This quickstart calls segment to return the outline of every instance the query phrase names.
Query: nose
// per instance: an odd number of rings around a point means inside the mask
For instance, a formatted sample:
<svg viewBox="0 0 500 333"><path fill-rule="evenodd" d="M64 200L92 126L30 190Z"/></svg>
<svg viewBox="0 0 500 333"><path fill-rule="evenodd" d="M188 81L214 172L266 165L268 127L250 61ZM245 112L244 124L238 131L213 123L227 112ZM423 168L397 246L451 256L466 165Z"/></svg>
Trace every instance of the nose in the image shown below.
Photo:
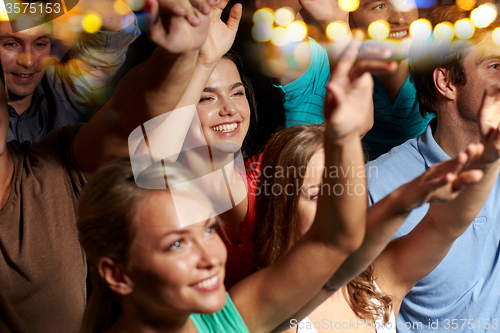
<svg viewBox="0 0 500 333"><path fill-rule="evenodd" d="M396 25L402 25L405 23L406 17L404 13L405 12L403 12L397 8L391 7L391 9L389 19L389 24Z"/></svg>
<svg viewBox="0 0 500 333"><path fill-rule="evenodd" d="M210 246L204 241L198 241L197 244L200 259L198 263L198 268L211 269L219 265L220 261L215 252L211 250Z"/></svg>
<svg viewBox="0 0 500 333"><path fill-rule="evenodd" d="M28 52L21 53L17 56L16 61L17 65L21 66L25 68L29 68L33 66L34 65L36 61L35 56L34 54L28 51Z"/></svg>
<svg viewBox="0 0 500 333"><path fill-rule="evenodd" d="M233 116L235 113L236 115L237 109L235 103L228 97L227 97L222 100L222 104L219 113L220 116Z"/></svg>

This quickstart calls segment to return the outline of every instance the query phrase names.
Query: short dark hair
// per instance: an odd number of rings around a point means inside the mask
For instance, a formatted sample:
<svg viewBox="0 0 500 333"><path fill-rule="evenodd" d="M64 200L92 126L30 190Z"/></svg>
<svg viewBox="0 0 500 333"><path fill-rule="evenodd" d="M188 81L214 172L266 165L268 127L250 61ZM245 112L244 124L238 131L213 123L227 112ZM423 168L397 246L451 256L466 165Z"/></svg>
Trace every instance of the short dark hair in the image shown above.
<svg viewBox="0 0 500 333"><path fill-rule="evenodd" d="M438 93L435 86L433 76L435 69L442 68L448 71L452 83L458 85L464 85L467 81L465 70L463 67L462 62L468 52L470 47L480 42L486 34L490 32L496 27L500 26L499 22L495 22L486 28L476 30L473 36L468 40L455 40L451 42L443 42L439 41L427 42L414 42L411 48L410 53L411 65L421 115L425 118L428 113L437 114L436 98ZM461 9L455 4L449 4L440 6L431 12L428 18L433 27L442 22L449 22L453 24L458 20L470 17L470 11L465 11ZM432 52L428 51L432 48Z"/></svg>

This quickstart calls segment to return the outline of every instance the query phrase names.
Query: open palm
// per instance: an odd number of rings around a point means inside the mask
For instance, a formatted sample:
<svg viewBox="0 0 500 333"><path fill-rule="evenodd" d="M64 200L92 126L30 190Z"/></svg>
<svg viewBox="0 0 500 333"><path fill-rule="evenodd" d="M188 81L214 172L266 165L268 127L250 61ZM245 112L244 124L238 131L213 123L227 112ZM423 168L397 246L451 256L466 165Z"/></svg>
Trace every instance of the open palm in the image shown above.
<svg viewBox="0 0 500 333"><path fill-rule="evenodd" d="M221 19L221 15L229 0L223 0L217 6L213 8L210 14L210 22L208 30L208 36L200 51L200 61L206 64L212 64L216 62L227 52L228 52L234 42L238 27L242 14L242 5L238 3L233 6L230 12L229 17L226 24Z"/></svg>

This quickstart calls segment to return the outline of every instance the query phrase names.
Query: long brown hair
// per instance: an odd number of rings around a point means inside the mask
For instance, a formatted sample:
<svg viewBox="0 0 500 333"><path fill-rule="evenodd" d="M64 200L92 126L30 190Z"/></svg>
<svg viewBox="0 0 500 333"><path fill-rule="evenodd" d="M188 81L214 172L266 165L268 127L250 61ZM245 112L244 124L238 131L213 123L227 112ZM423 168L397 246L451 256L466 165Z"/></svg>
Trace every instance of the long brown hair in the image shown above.
<svg viewBox="0 0 500 333"><path fill-rule="evenodd" d="M253 239L257 267L261 269L271 265L283 257L295 242L300 238L299 229L298 203L300 190L303 184L306 170L310 159L323 145L325 125L312 125L310 126L296 126L285 129L274 134L265 146L262 156L262 163L256 202L256 215ZM391 313L392 298L376 290L373 282L374 278L374 268L373 264L353 280L343 289L344 295L348 303L357 316L363 319L375 320L378 316L382 316L387 322ZM276 193L272 188L287 189L285 193ZM377 299L379 304L372 300Z"/></svg>
<svg viewBox="0 0 500 333"><path fill-rule="evenodd" d="M144 202L155 191L141 188L136 184L129 157L115 160L97 171L86 185L79 203L77 224L80 242L85 251L93 288L85 312L80 332L87 333L102 332L111 327L121 314L121 301L119 296L110 290L99 274L97 267L100 259L104 257L110 258L115 264L126 265L129 260L129 249L135 235L134 219L137 211ZM149 185L167 184L162 165L158 163L142 172L137 181L144 186L151 188L158 187ZM183 182L192 178L189 172L180 165L164 162L169 169L169 182ZM202 198L202 193L190 193Z"/></svg>

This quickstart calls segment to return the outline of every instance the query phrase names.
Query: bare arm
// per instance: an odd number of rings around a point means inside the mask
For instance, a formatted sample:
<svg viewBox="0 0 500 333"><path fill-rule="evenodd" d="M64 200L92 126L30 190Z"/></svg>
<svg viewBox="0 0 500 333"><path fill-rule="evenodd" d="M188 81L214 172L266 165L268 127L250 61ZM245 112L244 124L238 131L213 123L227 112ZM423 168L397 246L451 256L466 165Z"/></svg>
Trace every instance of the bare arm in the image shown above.
<svg viewBox="0 0 500 333"><path fill-rule="evenodd" d="M150 37L159 46L148 60L132 69L121 81L116 89L112 98L80 132L75 141L75 157L83 172L89 177L100 166L115 158L128 154L127 139L130 132L148 120L166 112L174 110L191 77L198 53L198 49L204 42L207 36L208 16L199 15L202 21L198 26L193 26L183 17L170 14L170 8L162 1L151 1L151 10Z"/></svg>
<svg viewBox="0 0 500 333"><path fill-rule="evenodd" d="M323 182L323 189L318 201L318 208L314 224L306 234L283 259L240 282L229 291L234 302L251 332L269 332L306 303L313 295L317 293L328 278L342 263L349 254L359 246L364 235L366 199L364 195L348 195L336 196L330 192L336 186L366 186L364 175L352 174L342 174L337 178L324 177ZM339 166L363 167L363 156L359 136L365 119L370 113L372 80L365 68L358 68L353 76L351 70L357 55L358 43L353 43L332 71L331 79L328 85L325 103L325 117L327 124L325 140L325 167ZM352 116L353 109L357 111L356 116ZM388 71L390 66L383 64Z"/></svg>

